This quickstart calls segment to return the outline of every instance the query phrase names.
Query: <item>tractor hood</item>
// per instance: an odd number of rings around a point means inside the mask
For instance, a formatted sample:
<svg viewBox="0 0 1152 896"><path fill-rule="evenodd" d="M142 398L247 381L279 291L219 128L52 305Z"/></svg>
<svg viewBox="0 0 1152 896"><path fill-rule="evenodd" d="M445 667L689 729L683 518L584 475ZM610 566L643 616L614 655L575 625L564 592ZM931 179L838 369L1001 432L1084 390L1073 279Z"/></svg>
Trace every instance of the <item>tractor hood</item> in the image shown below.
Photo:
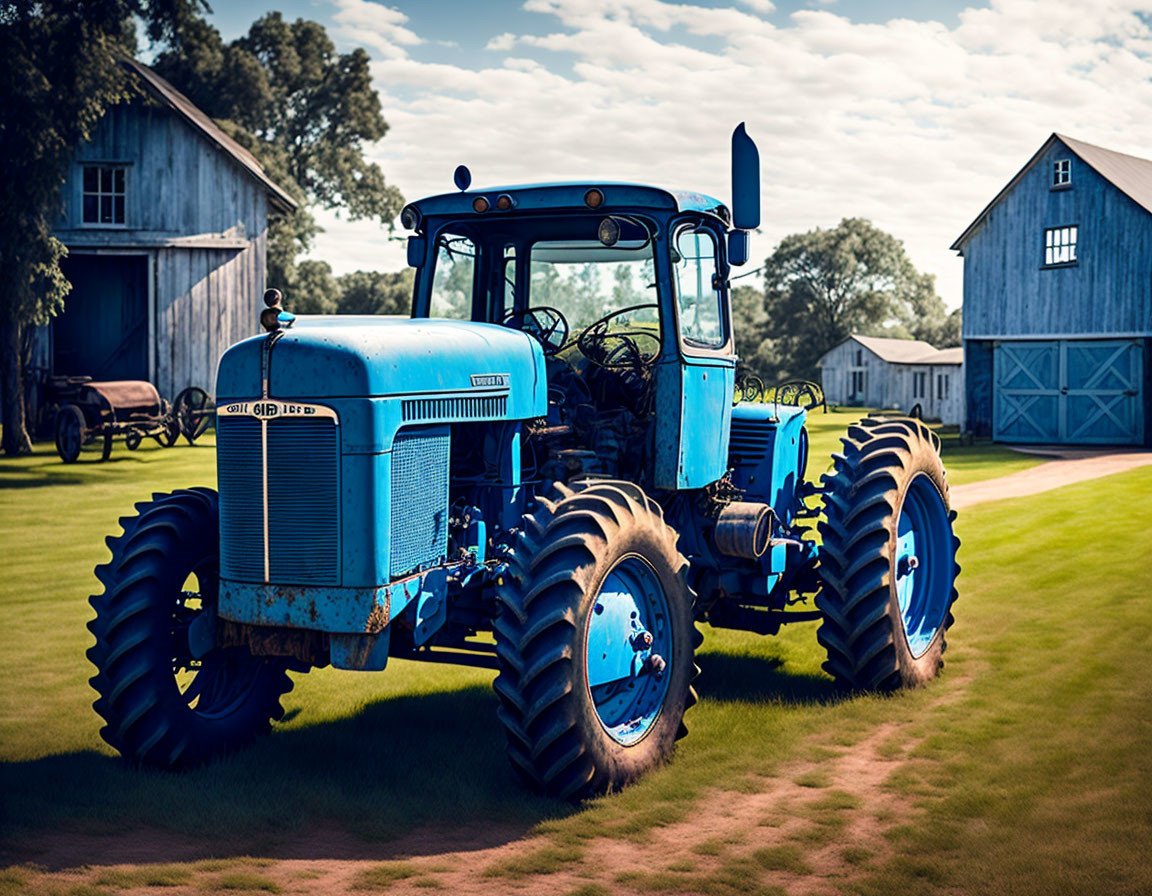
<svg viewBox="0 0 1152 896"><path fill-rule="evenodd" d="M546 407L546 380L543 353L535 339L523 332L496 325L439 319L412 319L381 317L320 316L300 318L273 343L269 355L269 397L283 399L374 398L422 394L471 393L494 390L507 392L511 410L522 407L524 414L510 413L510 417L533 417ZM228 350L220 361L217 384L218 402L255 398L261 396L261 358L268 335L247 339Z"/></svg>

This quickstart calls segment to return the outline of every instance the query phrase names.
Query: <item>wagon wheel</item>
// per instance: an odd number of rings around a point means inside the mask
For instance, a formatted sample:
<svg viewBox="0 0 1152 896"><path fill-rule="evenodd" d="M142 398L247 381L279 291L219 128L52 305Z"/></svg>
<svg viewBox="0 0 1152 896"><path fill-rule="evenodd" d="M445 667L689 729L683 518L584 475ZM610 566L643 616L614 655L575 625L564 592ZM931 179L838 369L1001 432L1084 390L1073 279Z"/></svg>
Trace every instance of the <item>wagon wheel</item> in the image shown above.
<svg viewBox="0 0 1152 896"><path fill-rule="evenodd" d="M58 454L64 463L72 463L77 460L85 442L86 430L86 423L83 413L80 408L73 404L68 404L59 409L56 416L55 429L55 441Z"/></svg>
<svg viewBox="0 0 1152 896"><path fill-rule="evenodd" d="M174 402L172 414L178 426L179 433L183 435L190 445L205 432L214 417L215 408L207 393L201 388L193 386L186 388L179 393Z"/></svg>
<svg viewBox="0 0 1152 896"><path fill-rule="evenodd" d="M800 407L809 410L815 407L825 405L822 390L817 384L807 381L788 381L775 387L775 403L790 406Z"/></svg>
<svg viewBox="0 0 1152 896"><path fill-rule="evenodd" d="M751 375L743 378L741 389L741 396L742 400L750 403L761 401L764 391L764 382L757 376Z"/></svg>
<svg viewBox="0 0 1152 896"><path fill-rule="evenodd" d="M106 462L110 457L113 444L113 430L111 425L105 425L103 428L103 441L101 455L101 462Z"/></svg>
<svg viewBox="0 0 1152 896"><path fill-rule="evenodd" d="M173 447L176 443L181 433L180 424L176 419L170 416L163 424L163 428L159 432L154 434L153 437L162 447Z"/></svg>
<svg viewBox="0 0 1152 896"><path fill-rule="evenodd" d="M143 436L138 429L129 429L125 435L125 446L130 451L134 451L141 445Z"/></svg>

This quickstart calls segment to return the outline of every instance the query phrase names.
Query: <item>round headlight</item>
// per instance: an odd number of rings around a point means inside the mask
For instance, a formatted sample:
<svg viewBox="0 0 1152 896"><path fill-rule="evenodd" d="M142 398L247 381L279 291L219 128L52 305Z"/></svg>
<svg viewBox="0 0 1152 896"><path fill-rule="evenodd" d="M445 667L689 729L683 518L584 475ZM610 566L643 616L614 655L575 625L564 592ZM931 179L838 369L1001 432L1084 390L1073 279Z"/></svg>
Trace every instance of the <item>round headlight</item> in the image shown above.
<svg viewBox="0 0 1152 896"><path fill-rule="evenodd" d="M489 202L484 196L479 196L473 201L472 206L475 212L480 213L486 212L489 208Z"/></svg>
<svg viewBox="0 0 1152 896"><path fill-rule="evenodd" d="M406 229L415 230L420 222L420 214L414 206L408 205L401 211L400 218L401 223Z"/></svg>
<svg viewBox="0 0 1152 896"><path fill-rule="evenodd" d="M589 207L594 209L600 207L604 201L604 194L598 189L594 188L587 191L584 196L585 204Z"/></svg>
<svg viewBox="0 0 1152 896"><path fill-rule="evenodd" d="M514 202L511 196L507 194L501 194L497 199L496 204L496 208L502 211L506 211L510 209L514 206Z"/></svg>

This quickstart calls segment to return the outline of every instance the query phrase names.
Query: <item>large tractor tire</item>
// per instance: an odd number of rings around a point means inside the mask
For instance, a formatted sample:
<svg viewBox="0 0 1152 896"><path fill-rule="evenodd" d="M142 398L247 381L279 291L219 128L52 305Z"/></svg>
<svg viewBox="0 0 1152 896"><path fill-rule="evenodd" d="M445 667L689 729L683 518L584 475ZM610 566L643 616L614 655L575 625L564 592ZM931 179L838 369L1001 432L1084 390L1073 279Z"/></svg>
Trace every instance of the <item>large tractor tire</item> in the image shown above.
<svg viewBox="0 0 1152 896"><path fill-rule="evenodd" d="M952 624L959 541L953 533L948 487L936 436L922 422L908 418L871 417L849 428L842 453L834 456L834 471L825 475L824 521L819 522L821 590L815 600L824 617L817 637L828 653L824 668L843 688L880 691L919 686L936 677L943 664L947 630Z"/></svg>
<svg viewBox="0 0 1152 896"><path fill-rule="evenodd" d="M686 581L687 562L676 548L677 533L664 522L660 507L632 483L596 481L577 492L561 485L528 516L508 554L508 569L498 590L499 613L495 626L500 672L495 683L511 761L537 788L550 795L574 801L622 787L668 757L676 740L685 733L683 714L696 700L692 683L698 671L693 658L697 638L692 615L693 594Z"/></svg>
<svg viewBox="0 0 1152 896"><path fill-rule="evenodd" d="M95 570L105 590L89 599L97 616L88 626L97 642L86 654L98 671L90 682L99 695L93 706L106 723L100 735L129 761L160 768L183 768L198 765L236 749L269 730L271 720L282 718L281 696L292 688L285 659L253 657L245 648L211 648L218 586L218 499L214 490L199 488L152 496L154 500L136 505L138 516L122 518L123 535L106 539L113 558ZM193 650L207 638L208 649Z"/></svg>

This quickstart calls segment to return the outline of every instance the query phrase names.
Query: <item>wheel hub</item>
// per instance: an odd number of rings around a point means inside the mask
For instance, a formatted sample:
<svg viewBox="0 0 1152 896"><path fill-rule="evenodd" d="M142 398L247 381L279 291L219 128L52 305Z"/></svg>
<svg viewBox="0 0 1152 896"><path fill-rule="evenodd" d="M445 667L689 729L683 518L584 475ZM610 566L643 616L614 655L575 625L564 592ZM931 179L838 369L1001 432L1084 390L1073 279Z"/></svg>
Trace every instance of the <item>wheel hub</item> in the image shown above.
<svg viewBox="0 0 1152 896"><path fill-rule="evenodd" d="M589 688L598 718L609 735L620 744L629 746L640 741L653 727L667 694L669 674L667 658L670 654L671 634L667 602L654 570L639 558L629 557L616 566L605 579L589 615L586 642L586 664Z"/></svg>

